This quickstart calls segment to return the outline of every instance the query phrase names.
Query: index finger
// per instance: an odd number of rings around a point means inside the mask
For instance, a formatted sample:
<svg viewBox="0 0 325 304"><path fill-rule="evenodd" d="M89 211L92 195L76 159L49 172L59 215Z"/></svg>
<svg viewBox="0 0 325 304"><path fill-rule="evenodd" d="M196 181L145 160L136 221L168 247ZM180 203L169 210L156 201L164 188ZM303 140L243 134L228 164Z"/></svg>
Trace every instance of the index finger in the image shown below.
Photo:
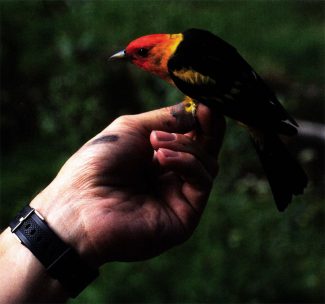
<svg viewBox="0 0 325 304"><path fill-rule="evenodd" d="M226 126L224 116L216 111L202 104L198 106L195 117L192 113L185 112L184 104L183 102L172 106L132 116L140 123L138 124L144 127L150 134L152 130L156 130L179 133L185 133L191 131L195 133L195 139L201 146L205 150L216 158L217 158L222 144Z"/></svg>
<svg viewBox="0 0 325 304"><path fill-rule="evenodd" d="M194 128L196 124L195 118L192 114L185 111L183 102L172 106L163 108L139 114L133 115L133 119L137 120L142 127L150 134L152 130L158 130L167 132L184 133L188 132Z"/></svg>
<svg viewBox="0 0 325 304"><path fill-rule="evenodd" d="M197 114L198 124L199 125L196 129L196 141L200 143L204 149L210 153L217 158L222 144L226 128L226 124L224 116L220 113L215 110L213 110L202 104L200 104L197 109L196 116Z"/></svg>

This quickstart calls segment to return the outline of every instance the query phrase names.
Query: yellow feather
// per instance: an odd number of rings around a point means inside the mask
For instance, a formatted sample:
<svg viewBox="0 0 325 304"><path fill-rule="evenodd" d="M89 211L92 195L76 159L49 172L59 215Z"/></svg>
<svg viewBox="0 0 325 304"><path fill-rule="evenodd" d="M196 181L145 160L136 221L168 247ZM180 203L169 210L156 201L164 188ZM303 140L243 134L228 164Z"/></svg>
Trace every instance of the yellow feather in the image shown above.
<svg viewBox="0 0 325 304"><path fill-rule="evenodd" d="M209 77L202 74L194 70L185 69L181 69L181 70L172 71L174 75L182 80L191 84L206 84L210 83L211 84L215 84L215 81Z"/></svg>

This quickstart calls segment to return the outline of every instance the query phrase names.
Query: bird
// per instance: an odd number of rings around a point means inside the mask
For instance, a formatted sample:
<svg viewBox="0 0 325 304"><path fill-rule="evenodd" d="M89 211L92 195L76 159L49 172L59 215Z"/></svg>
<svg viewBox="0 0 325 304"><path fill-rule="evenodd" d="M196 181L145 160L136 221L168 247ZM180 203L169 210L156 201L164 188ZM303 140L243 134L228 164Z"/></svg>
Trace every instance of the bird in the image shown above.
<svg viewBox="0 0 325 304"><path fill-rule="evenodd" d="M129 61L136 66L161 78L181 91L185 96L185 110L195 115L197 105L201 103L216 111L235 120L247 129L266 175L278 210L283 212L291 202L294 195L302 194L308 183L308 177L296 159L291 155L279 136L281 135L292 136L297 134L298 125L281 104L275 94L267 84L231 44L207 30L192 28L180 33L174 34L151 34L140 37L130 42L123 50L116 53L109 58L110 61L123 60Z"/></svg>

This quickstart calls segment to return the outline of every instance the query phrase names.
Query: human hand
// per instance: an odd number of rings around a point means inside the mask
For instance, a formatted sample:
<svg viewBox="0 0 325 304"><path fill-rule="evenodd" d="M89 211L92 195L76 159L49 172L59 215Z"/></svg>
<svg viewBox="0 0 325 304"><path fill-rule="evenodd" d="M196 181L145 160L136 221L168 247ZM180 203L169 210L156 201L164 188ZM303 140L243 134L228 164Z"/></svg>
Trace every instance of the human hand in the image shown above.
<svg viewBox="0 0 325 304"><path fill-rule="evenodd" d="M30 204L43 215L51 228L66 242L76 249L82 257L91 265L97 267L108 261L128 261L145 259L157 255L171 247L185 241L191 234L197 225L209 195L213 180L218 171L217 158L222 141L225 127L224 119L200 104L196 115L200 126L200 132L190 131L196 125L192 115L180 113L180 104L170 108L165 108L137 115L123 116L117 119L99 134L89 141L67 161L51 184L40 193ZM188 119L178 119L185 115Z"/></svg>

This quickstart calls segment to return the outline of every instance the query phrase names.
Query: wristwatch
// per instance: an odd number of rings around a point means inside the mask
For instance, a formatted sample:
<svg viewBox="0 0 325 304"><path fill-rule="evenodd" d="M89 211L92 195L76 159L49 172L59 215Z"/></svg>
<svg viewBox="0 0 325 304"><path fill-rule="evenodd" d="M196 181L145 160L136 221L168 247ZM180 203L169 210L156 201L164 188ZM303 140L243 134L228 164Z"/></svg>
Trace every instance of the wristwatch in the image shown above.
<svg viewBox="0 0 325 304"><path fill-rule="evenodd" d="M17 235L23 245L27 247L44 266L51 277L59 281L67 293L74 298L96 278L99 274L98 269L93 269L86 264L72 247L68 245L59 238L47 224L42 216L33 208L28 205L22 209L10 223L11 232Z"/></svg>

